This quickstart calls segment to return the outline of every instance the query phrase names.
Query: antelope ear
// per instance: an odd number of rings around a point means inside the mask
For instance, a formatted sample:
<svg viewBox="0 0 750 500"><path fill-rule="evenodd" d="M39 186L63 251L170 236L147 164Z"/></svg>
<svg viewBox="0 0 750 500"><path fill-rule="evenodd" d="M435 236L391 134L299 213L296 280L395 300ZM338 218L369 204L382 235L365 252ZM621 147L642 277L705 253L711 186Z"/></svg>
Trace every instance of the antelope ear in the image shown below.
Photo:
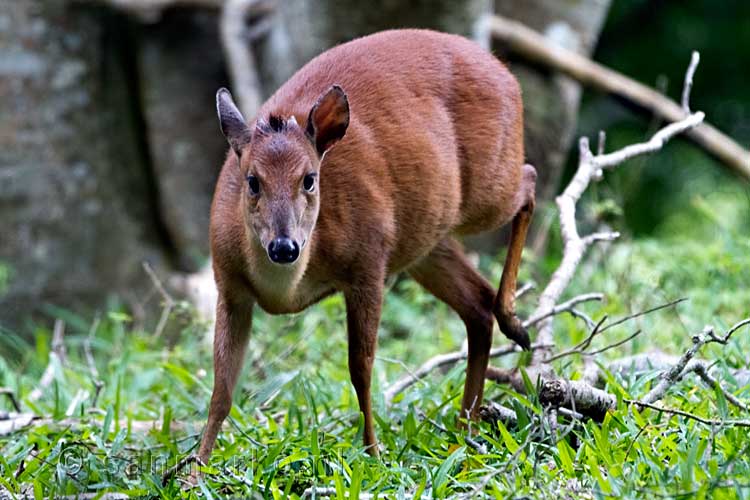
<svg viewBox="0 0 750 500"><path fill-rule="evenodd" d="M349 124L349 106L346 94L340 86L334 84L330 89L320 96L310 111L306 128L306 133L315 146L321 156L337 142L343 138Z"/></svg>
<svg viewBox="0 0 750 500"><path fill-rule="evenodd" d="M221 131L234 151L239 156L243 146L250 142L251 136L251 132L248 127L243 116L235 104L231 94L226 88L220 88L216 94L216 102L217 112L219 119Z"/></svg>

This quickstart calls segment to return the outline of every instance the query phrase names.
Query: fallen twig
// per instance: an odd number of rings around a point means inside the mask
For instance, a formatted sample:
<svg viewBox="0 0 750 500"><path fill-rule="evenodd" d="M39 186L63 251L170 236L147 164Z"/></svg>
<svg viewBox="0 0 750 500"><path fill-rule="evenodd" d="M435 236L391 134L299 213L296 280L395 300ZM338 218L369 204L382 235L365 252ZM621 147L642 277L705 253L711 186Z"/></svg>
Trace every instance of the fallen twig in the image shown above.
<svg viewBox="0 0 750 500"><path fill-rule="evenodd" d="M750 420L740 420L734 419L728 420L710 419L701 417L692 413L677 409L664 407L638 400L622 399L625 403L662 412L685 417L707 425L721 427L721 426L750 427Z"/></svg>
<svg viewBox="0 0 750 500"><path fill-rule="evenodd" d="M525 321L523 326L527 327L538 323L545 319L559 314L563 312L569 312L575 316L583 316L582 313L575 311L575 306L581 303L591 301L603 301L604 295L600 293L587 293L574 297L567 301L554 306L553 308L545 311L540 311Z"/></svg>
<svg viewBox="0 0 750 500"><path fill-rule="evenodd" d="M185 467L190 464L196 463L200 466L206 466L196 454L191 454L184 457L178 461L175 465L171 467L163 474L162 479L162 485L165 486L169 481L172 478Z"/></svg>
<svg viewBox="0 0 750 500"><path fill-rule="evenodd" d="M442 367L449 366L466 359L468 355L468 351L456 351L432 357L424 362L420 367L415 370L411 371L386 388L384 392L384 398L386 405L390 405L396 395L417 382L434 370ZM501 347L495 348L490 351L490 357L497 357L521 351L519 347L515 345ZM543 347L538 344L532 344L531 349L533 350Z"/></svg>
<svg viewBox="0 0 750 500"><path fill-rule="evenodd" d="M641 400L646 403L652 403L663 398L667 391L689 371L695 371L710 387L720 390L730 402L747 411L747 406L738 400L721 386L719 382L710 376L704 364L700 363L689 364L701 348L708 343L716 342L722 344L726 344L733 334L743 326L750 323L750 318L738 322L721 337L717 336L712 326L706 326L701 333L693 337L693 345L668 369L661 374L657 383Z"/></svg>

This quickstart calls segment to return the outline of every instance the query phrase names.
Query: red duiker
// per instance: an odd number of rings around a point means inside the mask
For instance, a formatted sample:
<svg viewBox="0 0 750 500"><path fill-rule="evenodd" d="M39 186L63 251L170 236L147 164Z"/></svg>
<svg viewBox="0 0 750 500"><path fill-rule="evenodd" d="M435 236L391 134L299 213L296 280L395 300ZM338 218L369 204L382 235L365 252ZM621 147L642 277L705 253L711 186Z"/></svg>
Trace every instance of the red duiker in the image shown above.
<svg viewBox="0 0 750 500"><path fill-rule="evenodd" d="M514 295L523 246L534 207L535 169L524 164L522 103L519 86L505 66L479 46L461 37L422 30L397 30L375 34L332 48L305 65L262 106L255 122L248 125L225 88L217 92L217 107L222 131L231 146L216 188L211 214L211 245L218 298L214 352L215 377L207 424L197 456L207 463L219 430L232 405L232 395L243 360L255 304L271 314L297 313L332 293L344 293L347 313L349 371L364 418L364 443L370 453L378 454L370 397L371 375L386 277L403 270L458 313L467 327L468 361L461 415L475 417L481 403L494 317L505 335L528 350L530 339L515 314ZM497 228L512 221L512 234L498 294L469 263L456 237Z"/></svg>

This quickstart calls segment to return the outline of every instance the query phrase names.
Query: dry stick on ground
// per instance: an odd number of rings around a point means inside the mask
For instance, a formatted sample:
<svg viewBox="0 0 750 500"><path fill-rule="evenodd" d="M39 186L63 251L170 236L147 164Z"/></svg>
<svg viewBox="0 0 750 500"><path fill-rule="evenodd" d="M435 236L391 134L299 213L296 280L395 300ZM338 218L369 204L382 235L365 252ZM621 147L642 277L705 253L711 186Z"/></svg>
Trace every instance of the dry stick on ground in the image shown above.
<svg viewBox="0 0 750 500"><path fill-rule="evenodd" d="M65 325L62 320L58 319L54 323L53 336L48 363L37 387L29 394L29 400L33 402L38 400L43 394L43 391L51 384L54 379L55 371L57 366L64 366L66 359L66 354L64 344Z"/></svg>
<svg viewBox="0 0 750 500"><path fill-rule="evenodd" d="M591 344L595 336L604 332L612 327L617 326L635 318L669 307L674 306L686 300L682 298L663 304L629 315L605 325L606 315L594 325L590 334L583 341L569 349L556 354L541 361L545 364L573 354L579 354L587 356L591 356L608 350L623 344L631 340L640 334L640 329L626 338L604 347L593 351L587 351Z"/></svg>
<svg viewBox="0 0 750 500"><path fill-rule="evenodd" d="M698 57L694 55L691 64L692 71L688 71L685 85L682 96L682 105L676 103L655 90L569 50L549 43L545 37L522 24L499 16L492 16L489 22L492 35L501 41L512 51L531 61L550 67L592 87L621 96L649 110L665 120L672 122L683 120L687 113L689 96L692 85L692 77L698 62ZM693 128L688 135L704 148L745 179L750 179L750 152L709 124L702 124Z"/></svg>
<svg viewBox="0 0 750 500"><path fill-rule="evenodd" d="M184 457L180 460L173 466L168 469L162 476L162 485L165 486L169 481L173 477L185 467L190 464L196 463L200 466L206 466L196 454L191 454Z"/></svg>
<svg viewBox="0 0 750 500"><path fill-rule="evenodd" d="M750 427L750 419L733 419L727 420L709 419L681 410L672 408L668 408L648 403L643 401L624 399L623 402L642 408L648 408L656 411L679 416L682 416L713 427L732 427Z"/></svg>
<svg viewBox="0 0 750 500"><path fill-rule="evenodd" d="M462 350L432 357L425 362L417 369L409 373L389 386L384 393L386 405L390 404L395 396L420 380L426 375L436 369L454 364L467 358L467 350ZM596 293L588 293L573 298L550 309L535 315L523 322L524 327L528 328L554 315L573 311L575 306L584 302L602 300L603 295ZM497 357L521 351L516 345L493 348L490 353L491 358ZM553 347L538 343L532 344L532 351L539 349Z"/></svg>
<svg viewBox="0 0 750 500"><path fill-rule="evenodd" d="M707 325L701 333L693 337L693 346L684 353L674 365L662 373L657 384L640 400L650 404L663 398L667 391L689 371L694 371L712 388L721 391L729 402L746 411L748 410L747 405L738 400L735 396L724 389L718 381L710 375L704 363L694 363L689 367L690 363L701 348L706 344L715 342L725 345L734 333L742 327L750 323L750 317L737 323L732 327L721 337L716 336L713 327Z"/></svg>

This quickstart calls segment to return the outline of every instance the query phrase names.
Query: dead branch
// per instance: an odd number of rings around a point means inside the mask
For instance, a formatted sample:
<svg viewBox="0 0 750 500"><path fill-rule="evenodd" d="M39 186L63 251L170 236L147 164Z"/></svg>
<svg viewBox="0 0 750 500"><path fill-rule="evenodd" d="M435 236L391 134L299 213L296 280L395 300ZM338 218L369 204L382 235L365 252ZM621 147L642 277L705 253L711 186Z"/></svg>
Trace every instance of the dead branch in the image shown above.
<svg viewBox="0 0 750 500"><path fill-rule="evenodd" d="M54 379L56 369L65 365L67 358L64 343L65 325L62 320L57 319L54 324L52 341L49 356L48 363L45 369L37 387L29 394L29 400L33 402L38 400L43 395L43 391L51 384Z"/></svg>
<svg viewBox="0 0 750 500"><path fill-rule="evenodd" d="M732 419L728 420L710 419L701 417L686 411L654 405L643 401L623 399L623 401L626 403L643 408L648 408L656 411L685 417L710 426L719 427L725 426L750 427L750 420L740 420Z"/></svg>
<svg viewBox="0 0 750 500"><path fill-rule="evenodd" d="M642 330L638 330L624 339L617 341L602 348L591 351L588 350L594 338L598 335L615 326L617 326L635 318L669 307L674 306L682 302L687 299L682 298L628 315L605 325L607 315L600 319L598 323L595 323L589 335L576 345L571 348L551 356L541 361L544 363L549 363L564 357L577 354L589 357L606 351L624 344L628 342L640 334Z"/></svg>
<svg viewBox="0 0 750 500"><path fill-rule="evenodd" d="M697 51L693 51L691 57L691 61L687 71L685 77L681 102L683 112L686 114L690 114L689 98L691 90L692 90L694 74L701 57Z"/></svg>
<svg viewBox="0 0 750 500"><path fill-rule="evenodd" d="M407 374L389 386L384 393L386 405L390 405L395 396L423 378L432 371L439 368L452 365L466 359L468 354L467 349L435 356L424 362L418 369ZM575 311L575 306L585 302L603 300L603 295L599 293L587 293L572 298L545 311L539 312L523 322L523 327L528 328L555 315L567 312L581 316L580 312ZM516 345L493 348L490 352L490 359L521 351ZM548 349L555 346L542 344L538 342L531 346L532 352L541 349Z"/></svg>
<svg viewBox="0 0 750 500"><path fill-rule="evenodd" d="M608 392L596 388L582 381L570 381L561 379L544 380L539 390L539 399L542 404L557 408L568 408L582 415L601 421L608 410L616 407L616 397Z"/></svg>
<svg viewBox="0 0 750 500"><path fill-rule="evenodd" d="M491 422L495 422L500 421L508 427L513 427L517 425L517 417L516 412L492 401L487 401L485 405L480 408L479 413L480 418L484 421Z"/></svg>
<svg viewBox="0 0 750 500"><path fill-rule="evenodd" d="M709 374L706 366L701 363L694 363L689 366L694 357L704 345L714 342L725 345L733 334L743 326L750 324L750 318L738 322L721 337L717 336L712 326L706 326L701 333L693 337L693 345L668 369L661 374L657 383L641 400L646 403L652 403L663 398L667 391L689 371L694 371L711 387L722 391L729 401L747 411L747 406L739 401L730 393L723 388L720 383Z"/></svg>
<svg viewBox="0 0 750 500"><path fill-rule="evenodd" d="M536 288L536 284L533 282L528 282L516 290L515 296L516 300L523 296L532 291Z"/></svg>
<svg viewBox="0 0 750 500"><path fill-rule="evenodd" d="M611 323L607 325L602 328L602 332L631 320L662 309L670 307L675 306L687 300L686 298L680 298L675 300L652 307L626 316Z"/></svg>
<svg viewBox="0 0 750 500"><path fill-rule="evenodd" d="M611 153L604 153L605 136L600 134L598 155L592 154L587 138L581 138L579 166L573 178L557 200L564 249L562 261L541 295L537 308L532 317L540 318L537 344L552 346L552 316L545 315L545 311L551 311L570 282L588 246L597 241L617 238L616 233L594 233L583 237L579 235L576 220L576 205L592 180L600 180L604 169L612 168L633 157L660 150L673 136L698 126L704 119L703 113L696 112L659 130L647 142L631 145ZM633 338L639 331L623 340L599 350L586 353L594 337L605 330L647 313L679 303L682 299L627 316L604 327L605 316L596 324L587 338L572 348L557 355L549 355L550 347L534 350L528 371L531 378L539 381L539 401L554 408L567 408L576 413L600 420L616 403L615 396L593 386L586 381L569 381L555 377L549 362L571 354L595 354L621 344ZM712 342L726 344L733 333L743 326L750 324L750 318L736 324L722 336L717 336L709 326L694 341L694 346L662 373L657 384L642 400L647 405L663 397L669 388L682 378L689 370L696 372L710 388L722 391L727 400L745 411L748 406L730 393L710 374L707 366L692 359L703 345ZM518 369L505 370L490 367L487 372L490 379L511 385L517 392L525 389ZM698 61L697 54L692 60L685 79L683 102L688 103L691 83ZM585 376L589 380L596 378L590 362Z"/></svg>
<svg viewBox="0 0 750 500"><path fill-rule="evenodd" d="M196 463L200 466L206 466L196 454L191 454L184 457L178 461L175 465L171 467L163 474L162 479L162 485L166 486L170 479L176 475L180 471L189 464Z"/></svg>
<svg viewBox="0 0 750 500"><path fill-rule="evenodd" d="M411 371L387 387L384 393L384 398L386 405L390 405L395 397L397 395L424 378L428 374L437 369L453 365L467 358L468 354L467 350L462 350L435 356L424 362L418 369ZM516 344L512 345L494 348L490 352L490 358L494 358L522 351ZM531 346L531 350L539 349L545 346L536 343Z"/></svg>
<svg viewBox="0 0 750 500"><path fill-rule="evenodd" d="M612 70L594 62L583 56L559 46L550 44L545 37L520 23L498 16L491 16L490 29L493 36L502 41L512 51L531 61L553 68L585 84L606 92L617 94L649 110L663 119L672 122L683 121L685 117L695 67L698 63L698 57L694 56L689 70L686 76L686 84L682 96L682 106L669 99L655 90ZM693 128L687 134L707 151L716 157L736 173L745 179L750 179L750 152L711 125L705 123Z"/></svg>
<svg viewBox="0 0 750 500"><path fill-rule="evenodd" d="M0 436L6 436L18 431L29 426L36 417L37 416L32 413L9 412L11 413L0 413Z"/></svg>
<svg viewBox="0 0 750 500"><path fill-rule="evenodd" d="M552 309L572 279L577 268L589 246L597 241L611 241L620 235L613 232L595 233L582 237L579 234L576 221L576 204L592 181L600 178L604 169L612 168L633 157L659 150L672 137L693 127L702 122L704 115L699 111L679 121L668 125L660 130L647 142L631 145L613 153L596 155L591 152L587 138L581 138L579 146L580 155L578 168L575 175L561 195L556 200L559 210L561 231L564 247L562 260L540 297L538 306L533 317ZM552 344L552 319L548 318L540 323L537 343ZM542 365L544 359L550 357L551 352L540 349L533 354L532 365Z"/></svg>
<svg viewBox="0 0 750 500"><path fill-rule="evenodd" d="M592 301L600 301L604 299L603 293L587 293L575 297L567 301L554 306L552 309L533 315L524 322L524 326L529 326L534 325L546 319L564 312L570 312L573 316L584 317L584 315L575 309L575 306L581 303Z"/></svg>

